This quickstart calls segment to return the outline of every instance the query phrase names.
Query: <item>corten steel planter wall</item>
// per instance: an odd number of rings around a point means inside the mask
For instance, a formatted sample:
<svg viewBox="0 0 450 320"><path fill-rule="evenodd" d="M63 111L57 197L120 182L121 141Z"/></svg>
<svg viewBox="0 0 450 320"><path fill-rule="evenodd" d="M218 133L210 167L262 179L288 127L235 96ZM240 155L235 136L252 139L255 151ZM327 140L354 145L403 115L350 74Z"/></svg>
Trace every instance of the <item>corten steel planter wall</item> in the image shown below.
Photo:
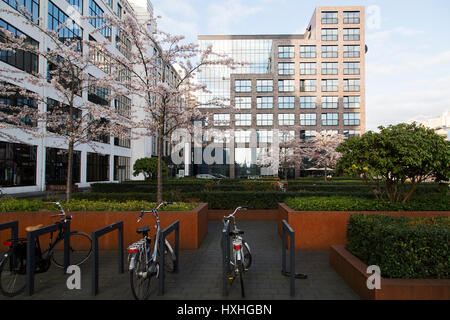
<svg viewBox="0 0 450 320"><path fill-rule="evenodd" d="M450 279L389 279L381 278L381 288L372 290L368 289L366 284L367 278L371 275L366 273L368 267L363 262L346 250L344 245L336 245L330 247L330 263L333 267L344 279L349 285L362 299L371 300L450 300Z"/></svg>
<svg viewBox="0 0 450 320"><path fill-rule="evenodd" d="M71 230L75 230L86 233L90 235L92 231L121 220L124 222L124 245L126 246L139 239L141 236L136 233L136 229L145 225L149 225L152 234L154 233L155 219L151 213L145 215L141 222L137 222L139 212L68 212L73 218L71 222ZM202 203L191 211L160 211L161 228L163 229L168 226L176 220L180 220L180 249L195 249L199 247L208 230L208 204ZM58 218L52 218L49 216L57 212L14 212L12 213L0 213L0 223L15 220L19 220L19 237L26 237L25 227L32 225L44 224L44 226L52 224L58 221ZM99 248L107 250L112 250L117 249L117 236L114 232L99 239ZM3 245L3 241L9 237L9 232L0 232L0 251L6 249ZM46 247L48 242L48 235L41 238L41 246ZM173 244L174 236L173 232L167 239Z"/></svg>
<svg viewBox="0 0 450 320"><path fill-rule="evenodd" d="M362 214L380 214L396 216L415 217L428 217L440 215L445 215L450 216L450 211L433 211L411 212L359 211L350 212L346 211L296 211L283 203L279 203L279 209L278 222L280 236L281 234L281 222L284 218L295 231L295 248L297 249L329 250L331 245L347 243L346 234L346 227L351 214L356 212Z"/></svg>
<svg viewBox="0 0 450 320"><path fill-rule="evenodd" d="M278 221L278 210L245 210L243 211L238 211L235 216L236 220L245 221ZM208 210L208 220L217 221L222 220L224 216L231 214L235 210Z"/></svg>

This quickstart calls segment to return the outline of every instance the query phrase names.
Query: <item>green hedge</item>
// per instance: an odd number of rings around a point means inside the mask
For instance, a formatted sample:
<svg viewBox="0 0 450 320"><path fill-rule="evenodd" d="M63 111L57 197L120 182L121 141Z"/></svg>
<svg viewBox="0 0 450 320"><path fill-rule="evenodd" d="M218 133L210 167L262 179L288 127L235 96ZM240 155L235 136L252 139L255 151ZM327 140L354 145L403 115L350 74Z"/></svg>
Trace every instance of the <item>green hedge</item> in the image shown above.
<svg viewBox="0 0 450 320"><path fill-rule="evenodd" d="M150 210L156 206L155 202L140 200L115 201L107 200L96 200L96 201L85 199L74 199L69 202L61 201L60 202L63 207L67 212L82 211L131 211ZM55 205L46 205L43 200L10 199L0 201L0 212L18 212L41 211L55 212L59 210ZM197 204L193 203L175 203L162 208L161 211L189 211L195 208Z"/></svg>
<svg viewBox="0 0 450 320"><path fill-rule="evenodd" d="M450 197L441 195L436 196L417 197L405 204L399 203L394 203L373 199L358 197L340 197L336 196L330 197L303 197L289 198L285 200L285 203L293 209L297 211L448 211L450 207Z"/></svg>
<svg viewBox="0 0 450 320"><path fill-rule="evenodd" d="M347 237L348 241L346 246L349 251L368 265L378 265L381 270L381 275L386 278L420 278L424 279L437 278L450 278L450 248L449 244L450 234L450 217L443 216L430 218L409 218L380 215L367 215L353 214L347 226Z"/></svg>

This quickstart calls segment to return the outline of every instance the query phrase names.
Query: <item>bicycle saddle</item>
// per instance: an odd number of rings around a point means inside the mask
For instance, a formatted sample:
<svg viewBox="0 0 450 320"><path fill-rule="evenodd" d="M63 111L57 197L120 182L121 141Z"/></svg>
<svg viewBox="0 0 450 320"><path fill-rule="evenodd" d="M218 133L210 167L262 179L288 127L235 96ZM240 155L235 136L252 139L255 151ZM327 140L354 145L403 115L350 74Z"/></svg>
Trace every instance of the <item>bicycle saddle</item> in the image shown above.
<svg viewBox="0 0 450 320"><path fill-rule="evenodd" d="M145 227L141 227L136 230L136 231L138 234L141 233L150 231L150 229L148 225L143 226Z"/></svg>
<svg viewBox="0 0 450 320"><path fill-rule="evenodd" d="M38 224L40 225L33 226L29 226L25 228L26 232L30 232L38 229L43 227L44 225L42 224Z"/></svg>

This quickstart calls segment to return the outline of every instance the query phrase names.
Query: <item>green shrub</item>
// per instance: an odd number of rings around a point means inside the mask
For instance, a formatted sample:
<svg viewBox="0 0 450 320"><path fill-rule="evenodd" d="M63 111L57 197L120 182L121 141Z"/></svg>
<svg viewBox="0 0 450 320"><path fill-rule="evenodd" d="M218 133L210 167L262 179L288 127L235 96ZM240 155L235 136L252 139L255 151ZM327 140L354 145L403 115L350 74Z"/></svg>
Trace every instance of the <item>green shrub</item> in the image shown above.
<svg viewBox="0 0 450 320"><path fill-rule="evenodd" d="M111 199L105 200L74 199L69 202L60 201L60 203L67 212L82 211L132 211L149 210L155 207L156 203L151 201L139 200L115 201ZM53 212L58 210L56 206L52 205L47 205L41 200L12 199L0 200L0 212L18 212L41 211L43 210ZM175 203L162 208L161 211L188 211L193 209L196 207L196 203Z"/></svg>
<svg viewBox="0 0 450 320"><path fill-rule="evenodd" d="M358 197L341 197L337 196L327 197L305 197L289 198L285 200L285 203L293 209L299 211L448 211L450 207L450 197L446 196L439 195L435 196L417 197L405 204L399 203L393 203L381 200Z"/></svg>
<svg viewBox="0 0 450 320"><path fill-rule="evenodd" d="M449 244L450 234L450 217L443 216L428 218L410 218L381 215L370 215L352 214L347 227L347 249L368 265L378 265L381 270L381 275L386 278L421 278L425 279L436 278L450 278L450 248Z"/></svg>

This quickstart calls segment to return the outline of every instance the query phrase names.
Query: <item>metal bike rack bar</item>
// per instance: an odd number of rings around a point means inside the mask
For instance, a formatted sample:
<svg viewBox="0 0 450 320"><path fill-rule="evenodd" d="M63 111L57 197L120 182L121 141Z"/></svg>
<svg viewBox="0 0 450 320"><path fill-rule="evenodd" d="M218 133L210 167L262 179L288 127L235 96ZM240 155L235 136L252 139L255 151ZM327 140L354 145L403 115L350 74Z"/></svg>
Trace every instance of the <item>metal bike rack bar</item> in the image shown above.
<svg viewBox="0 0 450 320"><path fill-rule="evenodd" d="M230 224L229 220L224 222L224 227L222 231L222 239L221 243L222 249L222 259L223 265L222 270L223 292L223 296L228 296L228 277L230 273L230 248L231 250L230 243Z"/></svg>
<svg viewBox="0 0 450 320"><path fill-rule="evenodd" d="M35 239L40 236L48 233L55 232L62 228L64 229L64 273L66 272L67 268L70 264L70 220L65 222L59 222L55 224L37 229L29 232L27 232L27 249L26 272L26 287L27 293L30 297L34 292L35 265L36 262L35 259L36 258L35 253L36 246L35 245Z"/></svg>
<svg viewBox="0 0 450 320"><path fill-rule="evenodd" d="M119 273L124 273L124 263L123 259L124 255L123 236L123 221L120 221L96 230L92 232L92 245L93 259L92 288L92 294L95 295L98 293L99 266L99 257L98 238L117 229L118 231L118 243L119 263L119 267L118 269Z"/></svg>
<svg viewBox="0 0 450 320"><path fill-rule="evenodd" d="M179 260L179 220L174 222L160 233L159 245L160 251L159 279L158 292L159 295L163 295L165 287L164 288L165 274L165 256L164 251L165 253L164 247L166 238L171 232L175 231L175 238L174 249L176 258L174 265L174 272L178 272Z"/></svg>
<svg viewBox="0 0 450 320"><path fill-rule="evenodd" d="M283 231L282 236L282 272L281 270L282 275L289 276L290 278L290 295L295 297L295 279L306 279L307 275L299 273L297 275L295 272L295 233L291 226L285 221L287 220L282 220L282 227ZM287 237L288 233L290 238L290 271L286 271L286 259Z"/></svg>
<svg viewBox="0 0 450 320"><path fill-rule="evenodd" d="M0 230L11 229L11 239L13 240L17 240L18 236L18 222L17 220L9 222L0 224ZM12 247L14 250L16 243L16 241L12 241Z"/></svg>

